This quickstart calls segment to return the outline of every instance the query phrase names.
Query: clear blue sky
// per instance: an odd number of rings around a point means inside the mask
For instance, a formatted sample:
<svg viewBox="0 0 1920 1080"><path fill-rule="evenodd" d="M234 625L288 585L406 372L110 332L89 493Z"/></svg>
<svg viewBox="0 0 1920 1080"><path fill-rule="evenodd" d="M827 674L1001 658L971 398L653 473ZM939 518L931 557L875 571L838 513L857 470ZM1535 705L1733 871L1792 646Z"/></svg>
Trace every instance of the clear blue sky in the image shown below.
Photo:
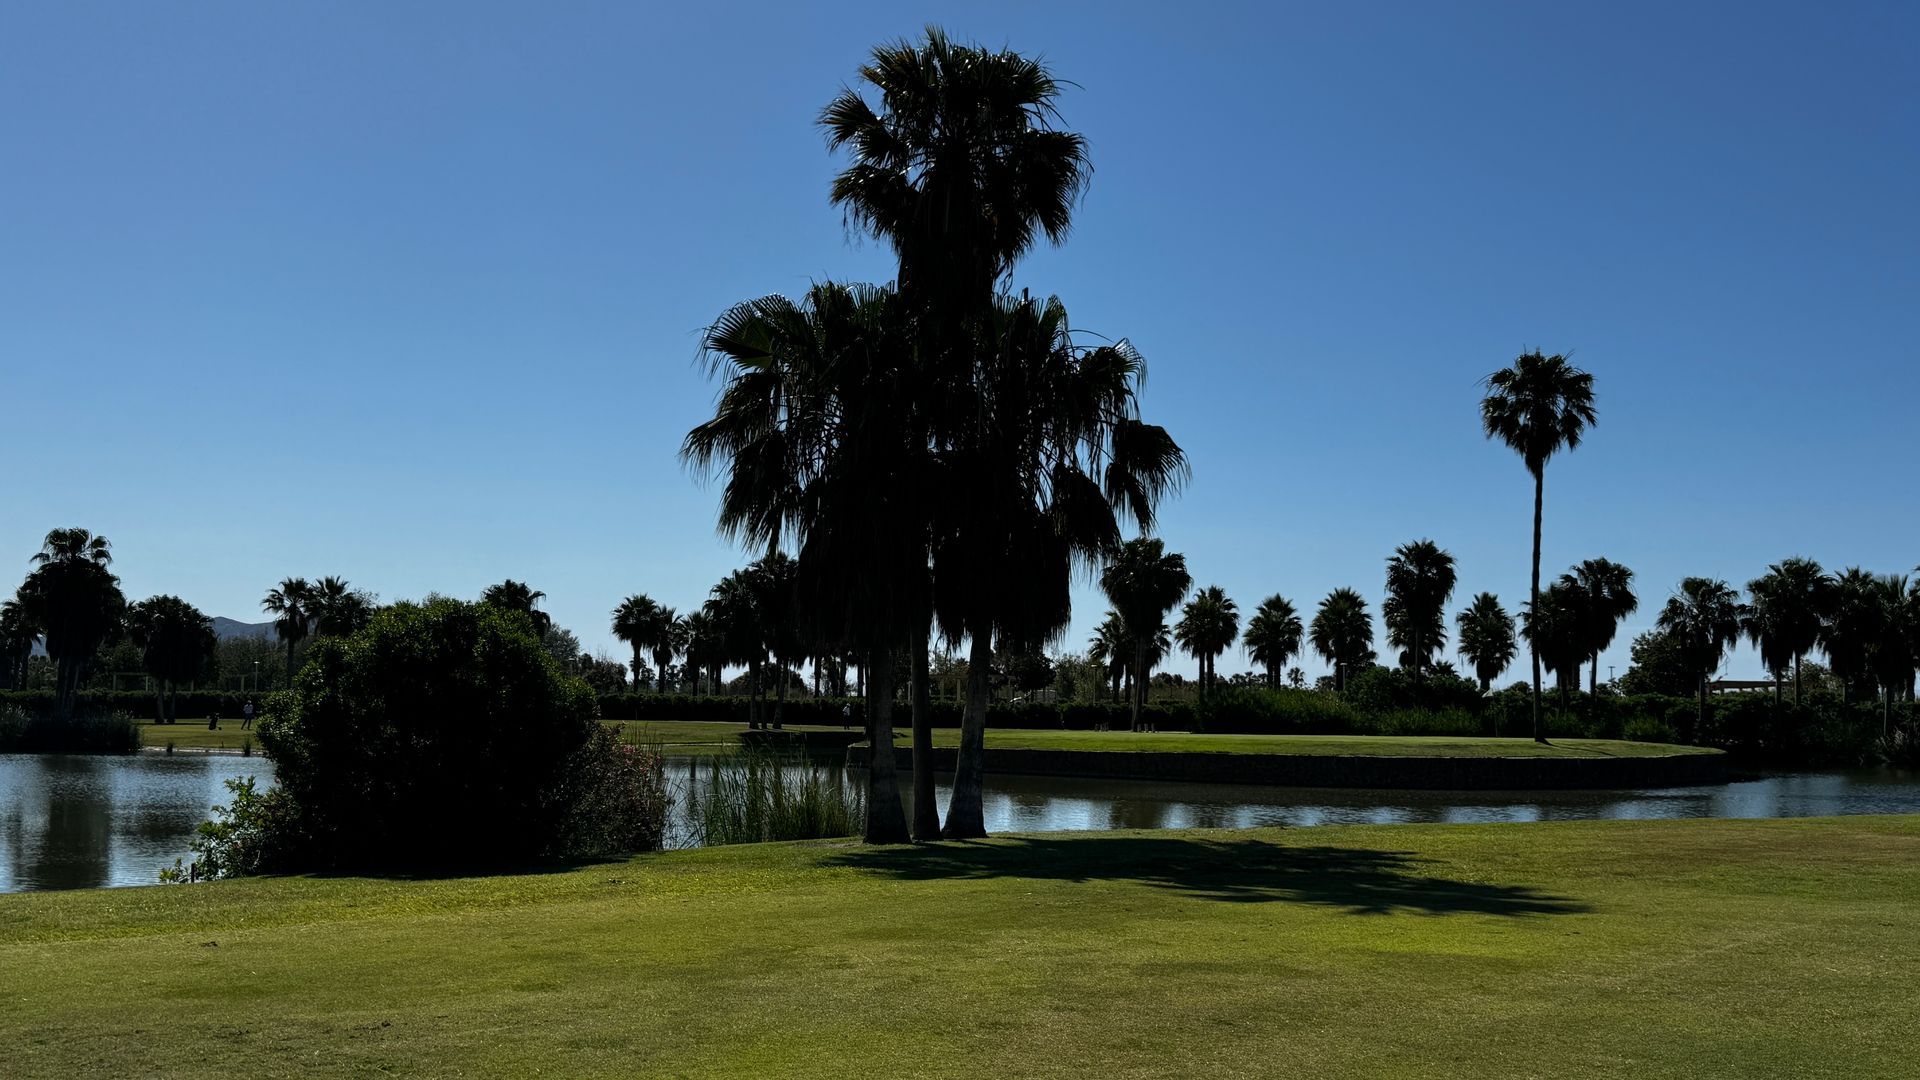
<svg viewBox="0 0 1920 1080"><path fill-rule="evenodd" d="M812 120L873 44L939 21L957 35L1044 55L1072 88L1064 119L1090 139L1096 174L1068 245L1031 256L1016 284L1063 296L1079 326L1133 339L1151 361L1145 408L1189 450L1194 483L1164 514L1163 536L1247 609L1277 590L1306 608L1340 584L1380 600L1384 558L1398 542L1430 536L1459 556L1459 605L1484 588L1517 607L1526 590L1531 487L1517 458L1479 435L1476 381L1529 345L1571 353L1597 376L1601 425L1547 476L1546 568L1604 555L1636 569L1645 602L1605 662L1625 667L1625 643L1687 573L1745 581L1784 555L1905 572L1920 560L1915 398L1920 391L1920 10L1909 4L826 5L12 4L0 22L0 559L21 571L48 527L81 524L112 537L128 594L179 593L212 614L258 620L260 595L282 576L340 574L386 598L476 593L507 575L534 583L559 623L612 650L606 614L629 591L687 608L742 557L713 536L715 492L694 484L673 455L715 394L693 363L699 329L731 302L828 278L886 280L885 249L850 238L825 194L835 167ZM1069 644L1078 649L1105 605L1083 587Z"/></svg>

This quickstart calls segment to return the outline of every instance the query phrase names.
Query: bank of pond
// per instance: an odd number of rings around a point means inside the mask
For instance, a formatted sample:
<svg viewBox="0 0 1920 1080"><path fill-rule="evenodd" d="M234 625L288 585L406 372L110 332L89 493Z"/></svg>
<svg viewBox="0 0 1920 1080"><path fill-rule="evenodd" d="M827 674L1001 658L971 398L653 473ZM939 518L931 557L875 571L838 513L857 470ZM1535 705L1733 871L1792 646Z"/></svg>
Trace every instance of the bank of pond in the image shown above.
<svg viewBox="0 0 1920 1080"><path fill-rule="evenodd" d="M989 773L986 798L986 824L993 833L1330 825L1704 818L1777 818L1840 815L1920 813L1920 775L1886 768L1735 775L1726 783L1583 790L1452 791L1369 788L1304 788L1226 783ZM228 754L149 751L128 756L0 755L0 892L153 884L160 869L189 856L194 832L213 804L226 801L225 781L250 775L270 785L273 765L263 758ZM667 846L692 846L699 832L687 814L714 758L681 752L667 759L673 803ZM825 763L787 767L820 771L835 783L864 787L859 774ZM938 777L940 801L946 802L948 777Z"/></svg>

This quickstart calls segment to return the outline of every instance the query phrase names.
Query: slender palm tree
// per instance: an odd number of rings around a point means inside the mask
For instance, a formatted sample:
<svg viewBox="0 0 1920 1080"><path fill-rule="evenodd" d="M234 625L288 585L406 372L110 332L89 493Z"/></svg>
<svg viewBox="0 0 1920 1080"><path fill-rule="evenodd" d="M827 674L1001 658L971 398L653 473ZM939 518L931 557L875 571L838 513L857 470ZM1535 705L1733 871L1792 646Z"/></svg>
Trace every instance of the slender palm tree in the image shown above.
<svg viewBox="0 0 1920 1080"><path fill-rule="evenodd" d="M1522 610L1521 633L1548 672L1555 676L1561 712L1567 711L1569 690L1578 688L1580 666L1588 657L1588 599L1579 585L1570 579L1563 579L1550 586L1535 603L1528 604Z"/></svg>
<svg viewBox="0 0 1920 1080"><path fill-rule="evenodd" d="M659 621L660 605L644 594L634 594L624 599L612 612L610 628L614 636L628 646L632 653L632 669L636 687L642 686L645 667L643 653L654 643Z"/></svg>
<svg viewBox="0 0 1920 1080"><path fill-rule="evenodd" d="M1871 696L1876 685L1873 669L1873 648L1882 631L1881 621L1884 613L1876 594L1877 575L1858 567L1849 567L1834 580L1820 635L1820 646L1826 654L1833 674L1841 680L1847 700L1856 701Z"/></svg>
<svg viewBox="0 0 1920 1080"><path fill-rule="evenodd" d="M1520 454L1534 482L1534 502L1530 605L1538 606L1540 598L1540 569L1545 466L1556 452L1578 448L1586 429L1597 422L1592 375L1571 365L1563 355L1544 356L1537 350L1518 357L1513 366L1489 375L1485 381L1488 390L1481 407L1484 432ZM1540 716L1541 659L1536 649L1533 656L1532 717L1535 741L1545 742Z"/></svg>
<svg viewBox="0 0 1920 1080"><path fill-rule="evenodd" d="M1163 428L1140 421L1137 391L1145 373L1145 360L1125 341L1088 347L1077 343L1060 300L1002 297L982 321L971 374L944 394L936 459L945 497L934 504L932 557L934 611L948 644L970 643L967 695L944 836L963 839L984 835L984 738L993 652L1030 653L1058 640L1070 623L1074 571L1094 566L1120 539L1123 519L1144 533L1153 526L1158 501L1186 478L1185 456Z"/></svg>
<svg viewBox="0 0 1920 1080"><path fill-rule="evenodd" d="M290 687L295 671L293 660L296 646L310 634L313 622L311 608L314 598L314 588L303 576L284 579L278 586L267 593L262 602L263 611L274 616L275 633L285 646L287 654L286 673L286 685Z"/></svg>
<svg viewBox="0 0 1920 1080"><path fill-rule="evenodd" d="M1304 627L1294 605L1281 595L1276 594L1263 601L1249 620L1243 641L1250 657L1263 668L1268 689L1279 689L1282 670L1301 650Z"/></svg>
<svg viewBox="0 0 1920 1080"><path fill-rule="evenodd" d="M763 719L760 708L762 685L762 669L768 654L761 605L762 592L750 569L734 571L714 586L704 608L716 631L719 648L726 664L744 666L747 670L749 728L759 729Z"/></svg>
<svg viewBox="0 0 1920 1080"><path fill-rule="evenodd" d="M171 596L156 596L132 605L128 612L127 625L130 638L141 650L142 669L153 679L156 695L156 722L173 723L177 721L177 695L179 683L195 681L213 665L217 647L217 639L211 619L180 598Z"/></svg>
<svg viewBox="0 0 1920 1080"><path fill-rule="evenodd" d="M802 634L798 609L798 566L792 558L783 552L775 551L749 567L749 579L755 591L755 605L760 618L761 634L776 671L775 703L771 723L776 730L782 727L791 666L805 651L806 641Z"/></svg>
<svg viewBox="0 0 1920 1080"><path fill-rule="evenodd" d="M15 597L0 603L0 684L10 689L24 689L26 685L27 667L33 648L40 639L40 632L17 593Z"/></svg>
<svg viewBox="0 0 1920 1080"><path fill-rule="evenodd" d="M1320 604L1310 626L1309 638L1315 650L1333 666L1335 692L1344 691L1348 674L1354 666L1371 662L1373 655L1373 626L1363 598L1353 589L1341 588L1332 591Z"/></svg>
<svg viewBox="0 0 1920 1080"><path fill-rule="evenodd" d="M520 613L529 619L536 635L544 639L552 626L551 616L537 608L537 604L547 596L544 592L533 589L525 583L508 579L501 583L487 587L482 593L481 602L490 606Z"/></svg>
<svg viewBox="0 0 1920 1080"><path fill-rule="evenodd" d="M117 579L108 569L112 559L110 542L81 528L54 529L46 537L41 550L30 559L34 567L17 592L23 622L38 633L56 667L55 718L63 722L71 718L82 676L101 646L119 631L126 607Z"/></svg>
<svg viewBox="0 0 1920 1080"><path fill-rule="evenodd" d="M347 636L365 627L373 617L373 601L366 592L353 590L343 578L328 576L320 579L314 585L309 604L314 637Z"/></svg>
<svg viewBox="0 0 1920 1080"><path fill-rule="evenodd" d="M1870 597L1878 610L1875 620L1878 631L1869 649L1870 667L1879 688L1883 713L1883 735L1891 733L1893 704L1912 690L1916 665L1916 639L1920 639L1920 587L1911 586L1906 575L1888 574L1875 577Z"/></svg>
<svg viewBox="0 0 1920 1080"><path fill-rule="evenodd" d="M1445 606L1450 600L1457 580L1454 557L1430 540L1424 539L1401 545L1387 561L1386 597L1382 611L1390 645L1405 650L1416 689L1421 684L1423 668L1431 661L1432 654L1446 647Z"/></svg>
<svg viewBox="0 0 1920 1080"><path fill-rule="evenodd" d="M1149 655L1164 629L1164 619L1192 584L1183 554L1166 552L1161 539L1143 536L1123 543L1114 551L1100 575L1100 586L1126 626L1132 656L1131 673L1134 685L1130 703L1131 729L1140 729L1139 711L1145 702L1150 674Z"/></svg>
<svg viewBox="0 0 1920 1080"><path fill-rule="evenodd" d="M1699 721L1704 724L1707 715L1708 681L1727 651L1739 641L1744 612L1737 593L1723 581L1697 577L1684 578L1676 595L1669 598L1658 618L1658 626L1671 635L1685 660L1697 676Z"/></svg>
<svg viewBox="0 0 1920 1080"><path fill-rule="evenodd" d="M685 662L684 674L690 679L695 696L700 693L703 680L711 687L718 688L720 667L722 662L717 630L710 615L703 609L696 609L680 619L686 637L683 651Z"/></svg>
<svg viewBox="0 0 1920 1080"><path fill-rule="evenodd" d="M1803 657L1819 645L1822 627L1834 605L1835 581L1813 560L1795 557L1769 566L1767 574L1748 582L1750 617L1746 632L1762 653L1763 661L1776 676L1776 702L1779 694L1780 669L1791 663L1795 707L1801 705L1800 670Z"/></svg>
<svg viewBox="0 0 1920 1080"><path fill-rule="evenodd" d="M1493 593L1483 592L1475 596L1468 607L1456 615L1460 654L1472 665L1483 695L1489 691L1493 682L1510 666L1516 651L1516 630L1514 621Z"/></svg>
<svg viewBox="0 0 1920 1080"><path fill-rule="evenodd" d="M656 623L648 645L656 673L656 693L665 694L668 687L668 675L674 659L686 651L689 632L686 619L679 616L673 607L659 606Z"/></svg>
<svg viewBox="0 0 1920 1080"><path fill-rule="evenodd" d="M1562 576L1562 582L1571 583L1580 590L1585 655L1589 665L1589 695L1597 695L1597 676L1600 654L1610 646L1622 621L1637 610L1638 600L1632 588L1634 574L1631 569L1603 558L1587 559Z"/></svg>
<svg viewBox="0 0 1920 1080"><path fill-rule="evenodd" d="M1238 635L1239 621L1237 606L1219 586L1209 586L1199 591L1183 609L1181 618L1173 629L1174 636L1184 650L1198 662L1200 689L1202 696L1210 693L1217 677L1217 657L1230 647Z"/></svg>
<svg viewBox="0 0 1920 1080"><path fill-rule="evenodd" d="M1130 659L1130 654L1124 622L1116 611L1109 610L1089 641L1088 660L1102 672L1102 682L1111 685L1110 698L1117 702L1120 696L1120 687Z"/></svg>

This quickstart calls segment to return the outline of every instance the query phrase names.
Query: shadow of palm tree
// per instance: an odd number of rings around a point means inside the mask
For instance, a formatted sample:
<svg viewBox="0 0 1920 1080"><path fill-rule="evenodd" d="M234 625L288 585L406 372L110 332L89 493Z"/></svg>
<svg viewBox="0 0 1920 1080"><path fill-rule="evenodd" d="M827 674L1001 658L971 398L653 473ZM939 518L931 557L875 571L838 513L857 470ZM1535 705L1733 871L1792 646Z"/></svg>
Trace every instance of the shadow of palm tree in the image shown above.
<svg viewBox="0 0 1920 1080"><path fill-rule="evenodd" d="M1409 853L1323 846L1292 846L1260 840L1105 836L1068 839L1017 837L984 842L951 842L913 847L854 849L834 857L834 863L904 880L1023 878L1038 880L1134 882L1210 900L1232 902L1289 902L1337 908L1351 914L1482 914L1508 916L1574 914L1591 910L1586 904L1521 885L1500 885L1453 880L1419 872L1419 861Z"/></svg>

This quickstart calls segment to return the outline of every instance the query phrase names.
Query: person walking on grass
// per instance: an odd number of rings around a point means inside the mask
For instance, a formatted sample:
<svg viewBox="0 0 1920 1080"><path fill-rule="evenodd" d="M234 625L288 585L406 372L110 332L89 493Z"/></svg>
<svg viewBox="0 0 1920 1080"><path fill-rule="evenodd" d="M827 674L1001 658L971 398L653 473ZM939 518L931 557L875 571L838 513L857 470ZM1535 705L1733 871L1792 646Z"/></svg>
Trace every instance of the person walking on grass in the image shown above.
<svg viewBox="0 0 1920 1080"><path fill-rule="evenodd" d="M242 713L243 717L242 730L251 730L254 720L255 710L254 703L249 699L244 703Z"/></svg>

